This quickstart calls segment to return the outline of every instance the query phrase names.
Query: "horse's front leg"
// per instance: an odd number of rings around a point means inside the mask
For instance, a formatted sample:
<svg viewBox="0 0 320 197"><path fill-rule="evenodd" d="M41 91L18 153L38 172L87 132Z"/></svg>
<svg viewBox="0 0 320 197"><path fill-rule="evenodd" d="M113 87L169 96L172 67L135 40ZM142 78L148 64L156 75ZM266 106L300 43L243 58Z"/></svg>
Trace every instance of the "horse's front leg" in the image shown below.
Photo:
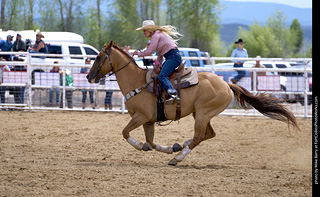
<svg viewBox="0 0 320 197"><path fill-rule="evenodd" d="M142 150L147 151L149 151L156 148L156 143L155 145L153 141L154 139L154 122L148 122L144 124L143 125L143 126L145 134L146 142L143 144L142 149Z"/></svg>
<svg viewBox="0 0 320 197"><path fill-rule="evenodd" d="M160 152L171 154L174 152L178 152L178 151L182 150L182 147L178 144L177 143L172 146L173 147L158 145L153 142L154 138L154 123L152 122L148 122L144 124L143 125L143 126L146 138L146 143L143 144L142 150L147 151L154 149Z"/></svg>
<svg viewBox="0 0 320 197"><path fill-rule="evenodd" d="M127 125L123 130L122 132L123 136L130 145L131 145L138 150L142 151L143 143L136 140L132 137L131 137L129 133L133 130L144 124L147 120L143 115L139 114L135 114Z"/></svg>

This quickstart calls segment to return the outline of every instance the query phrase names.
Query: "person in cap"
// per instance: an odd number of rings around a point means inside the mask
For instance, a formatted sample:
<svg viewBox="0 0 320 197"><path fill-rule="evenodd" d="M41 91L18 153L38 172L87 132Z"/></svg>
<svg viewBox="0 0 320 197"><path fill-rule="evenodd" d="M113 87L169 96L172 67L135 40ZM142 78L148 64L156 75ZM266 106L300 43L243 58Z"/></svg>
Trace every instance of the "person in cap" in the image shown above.
<svg viewBox="0 0 320 197"><path fill-rule="evenodd" d="M82 99L82 109L85 109L86 105L86 101L87 93L88 91L86 89L82 89L81 91L83 96ZM94 96L94 92L93 90L89 90L90 104L91 102L92 109L95 109ZM84 73L88 74L90 70L90 67L83 67L80 69L80 73ZM85 63L87 66L91 65L91 60L90 58L86 58Z"/></svg>
<svg viewBox="0 0 320 197"><path fill-rule="evenodd" d="M23 51L21 52L26 51L26 45L24 41L23 42L21 38L23 37L19 34L17 34L16 37L16 39L14 43L13 44L13 51L16 52Z"/></svg>
<svg viewBox="0 0 320 197"><path fill-rule="evenodd" d="M55 91L56 94L56 102L55 106L58 106L59 104L59 97L60 91L59 87L57 88L53 87L49 89L49 106L54 106L53 101L53 95ZM57 66L53 66L51 70L50 68L50 73L58 73L62 70L59 66L55 65ZM59 61L54 61L54 64L59 64Z"/></svg>
<svg viewBox="0 0 320 197"><path fill-rule="evenodd" d="M45 37L41 34L43 33L38 32L36 35L36 40L35 44L31 47L29 47L30 53L46 53L46 47L44 41L41 39Z"/></svg>
<svg viewBox="0 0 320 197"><path fill-rule="evenodd" d="M13 46L13 45L12 41L14 36L10 35L7 35L7 39L5 40L1 40L0 43L0 52L4 52L11 51ZM0 55L0 57L2 57L8 61L10 60L10 56L9 54L7 55Z"/></svg>
<svg viewBox="0 0 320 197"><path fill-rule="evenodd" d="M144 58L143 60L144 66L152 66L154 63L153 59L146 59ZM149 48L151 42L149 39L146 43L146 49Z"/></svg>
<svg viewBox="0 0 320 197"><path fill-rule="evenodd" d="M158 77L163 87L167 93L170 98L168 103L173 102L173 100L181 100L178 97L177 92L173 87L169 79L169 75L172 74L175 69L181 64L182 60L181 56L180 56L177 44L177 40L174 40L173 37L177 38L182 36L175 27L169 25L165 26L161 26L155 25L154 20L146 20L142 22L142 27L135 29L138 30L142 30L146 38L151 38L150 45L146 50L139 52L137 50L133 52L133 55L137 55L140 57L147 56L151 56L154 51L157 51L158 56L157 60L162 68L160 73ZM165 63L162 66L163 58L164 56L166 59Z"/></svg>
<svg viewBox="0 0 320 197"><path fill-rule="evenodd" d="M248 56L247 50L244 47L244 41L241 39L240 39L234 43L238 45L238 47L232 51L231 57L236 57L247 58ZM231 78L232 83L236 84L241 78L245 76L245 71L243 70L238 70L237 73L239 74L232 79ZM235 68L243 67L244 60L232 60L233 63Z"/></svg>

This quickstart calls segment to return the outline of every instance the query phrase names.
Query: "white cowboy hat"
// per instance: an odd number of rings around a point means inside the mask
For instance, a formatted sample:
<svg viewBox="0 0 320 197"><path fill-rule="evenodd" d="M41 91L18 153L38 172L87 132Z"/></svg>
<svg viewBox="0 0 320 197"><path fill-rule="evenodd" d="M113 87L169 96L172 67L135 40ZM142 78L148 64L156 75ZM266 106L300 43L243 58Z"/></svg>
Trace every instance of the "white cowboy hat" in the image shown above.
<svg viewBox="0 0 320 197"><path fill-rule="evenodd" d="M154 24L156 23L152 20L144 20L142 24L142 27L136 29L136 30L140 30L153 29L157 29L161 27L159 26Z"/></svg>

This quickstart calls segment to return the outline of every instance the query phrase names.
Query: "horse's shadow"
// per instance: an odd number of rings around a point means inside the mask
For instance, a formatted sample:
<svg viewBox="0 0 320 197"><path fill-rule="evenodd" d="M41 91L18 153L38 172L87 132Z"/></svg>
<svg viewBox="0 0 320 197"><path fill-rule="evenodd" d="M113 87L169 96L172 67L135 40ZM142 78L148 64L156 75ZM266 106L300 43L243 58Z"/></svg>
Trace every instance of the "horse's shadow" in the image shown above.
<svg viewBox="0 0 320 197"><path fill-rule="evenodd" d="M168 168L189 169L196 169L200 170L207 169L217 169L215 170L224 169L234 169L235 167L236 166L219 165L215 164L203 165L204 166L198 165L181 165L181 164L176 166L164 165L156 165L144 163L134 162L136 161L128 162L109 162L106 161L102 162L79 162L73 165L80 166L92 166L99 167L104 166L115 167L134 167L153 168Z"/></svg>

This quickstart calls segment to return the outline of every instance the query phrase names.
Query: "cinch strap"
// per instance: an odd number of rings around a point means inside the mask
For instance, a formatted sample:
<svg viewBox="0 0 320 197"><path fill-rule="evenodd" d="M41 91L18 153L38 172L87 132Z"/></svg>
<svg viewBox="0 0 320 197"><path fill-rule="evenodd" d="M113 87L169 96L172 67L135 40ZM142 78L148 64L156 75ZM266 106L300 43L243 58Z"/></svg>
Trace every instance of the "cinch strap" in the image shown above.
<svg viewBox="0 0 320 197"><path fill-rule="evenodd" d="M148 86L148 84L143 85L142 87L135 89L128 93L125 97L125 101L127 101L127 100L141 92L142 90Z"/></svg>

